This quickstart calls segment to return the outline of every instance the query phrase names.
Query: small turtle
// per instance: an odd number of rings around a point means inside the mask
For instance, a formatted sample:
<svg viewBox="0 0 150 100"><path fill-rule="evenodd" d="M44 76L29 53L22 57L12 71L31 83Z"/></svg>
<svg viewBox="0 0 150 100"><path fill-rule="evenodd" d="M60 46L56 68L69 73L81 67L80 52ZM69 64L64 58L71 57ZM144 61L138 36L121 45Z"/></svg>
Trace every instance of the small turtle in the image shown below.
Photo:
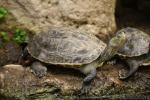
<svg viewBox="0 0 150 100"><path fill-rule="evenodd" d="M104 61L108 60L117 53L118 49L120 49L120 47L124 45L126 39L124 33L122 33L112 38L109 43L108 46L102 41L93 35L70 30L71 29L61 28L51 28L48 32L44 32L40 34L40 33L34 36L33 37L29 42L27 46L27 50L28 52L36 61L32 63L31 68L32 68L35 75L41 77L45 75L46 75L47 68L41 63L60 65L73 68L78 69L87 76L84 78L81 91L82 93L87 92L88 92L89 87L91 82L96 75L96 69L97 67L102 65Z"/></svg>
<svg viewBox="0 0 150 100"><path fill-rule="evenodd" d="M118 55L126 62L130 69L131 70L127 73L128 72L120 72L119 74L119 78L121 79L125 79L129 77L136 72L139 67L139 66L144 65L148 65L150 64L149 60L150 62L150 36L142 31L138 29L129 27L122 29L116 33L119 34L123 32L124 32L127 38L127 39L124 46L119 50Z"/></svg>

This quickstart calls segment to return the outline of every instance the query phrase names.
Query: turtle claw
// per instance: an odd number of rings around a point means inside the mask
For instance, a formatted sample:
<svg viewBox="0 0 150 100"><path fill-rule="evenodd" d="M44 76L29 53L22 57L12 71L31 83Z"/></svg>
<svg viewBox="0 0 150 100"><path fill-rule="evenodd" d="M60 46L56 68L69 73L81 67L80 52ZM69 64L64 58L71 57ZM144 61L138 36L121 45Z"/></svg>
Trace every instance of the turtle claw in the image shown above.
<svg viewBox="0 0 150 100"><path fill-rule="evenodd" d="M112 61L108 61L107 64L111 65L115 65L116 64L116 60L110 60Z"/></svg>
<svg viewBox="0 0 150 100"><path fill-rule="evenodd" d="M40 78L44 76L46 76L47 72L47 70L43 68L38 71L33 71L33 72L36 76Z"/></svg>
<svg viewBox="0 0 150 100"><path fill-rule="evenodd" d="M129 78L128 77L127 70L122 69L122 70L119 71L119 79L122 80Z"/></svg>
<svg viewBox="0 0 150 100"><path fill-rule="evenodd" d="M85 81L82 85L82 87L80 91L79 96L85 95L89 95L88 94L91 88L91 84L89 83L85 83Z"/></svg>
<svg viewBox="0 0 150 100"><path fill-rule="evenodd" d="M46 75L47 73L47 68L44 66L39 62L34 62L31 67L33 71L34 74L40 78Z"/></svg>

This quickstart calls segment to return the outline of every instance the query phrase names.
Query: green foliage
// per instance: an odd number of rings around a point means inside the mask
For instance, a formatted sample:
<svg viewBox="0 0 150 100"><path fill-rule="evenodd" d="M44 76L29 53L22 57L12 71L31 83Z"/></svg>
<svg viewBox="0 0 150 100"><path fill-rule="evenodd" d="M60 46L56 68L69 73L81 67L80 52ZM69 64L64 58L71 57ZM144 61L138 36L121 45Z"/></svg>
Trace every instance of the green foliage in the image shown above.
<svg viewBox="0 0 150 100"><path fill-rule="evenodd" d="M1 19L5 18L8 13L8 12L5 8L1 7L0 8L0 19Z"/></svg>
<svg viewBox="0 0 150 100"><path fill-rule="evenodd" d="M8 41L9 40L8 33L6 32L0 32L0 37L1 37L3 41Z"/></svg>
<svg viewBox="0 0 150 100"><path fill-rule="evenodd" d="M13 34L13 41L14 41L19 44L26 43L28 42L28 37L26 31L21 29L16 29L14 33Z"/></svg>
<svg viewBox="0 0 150 100"><path fill-rule="evenodd" d="M26 31L21 29L16 29L15 32L0 32L0 38L5 42L9 41L13 41L19 44L25 43L28 42L28 37ZM8 13L7 9L3 8L5 7L0 7L0 20L6 17Z"/></svg>

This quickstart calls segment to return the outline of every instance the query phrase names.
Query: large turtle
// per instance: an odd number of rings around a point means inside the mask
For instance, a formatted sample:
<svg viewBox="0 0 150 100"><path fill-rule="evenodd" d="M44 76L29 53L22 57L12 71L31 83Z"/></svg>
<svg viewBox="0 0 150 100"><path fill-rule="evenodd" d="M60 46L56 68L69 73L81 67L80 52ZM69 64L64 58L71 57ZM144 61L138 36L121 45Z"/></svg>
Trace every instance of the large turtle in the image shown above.
<svg viewBox="0 0 150 100"><path fill-rule="evenodd" d="M140 30L135 28L127 27L128 28L124 28L117 32L117 34L123 33L121 32L124 32L127 38L127 39L124 46L119 50L118 55L126 62L130 69L130 70L131 71L127 72L120 71L119 76L120 79L125 79L129 77L136 72L136 70L140 67L138 66L144 65L148 65L150 64L149 60L150 62L150 36L144 32Z"/></svg>
<svg viewBox="0 0 150 100"><path fill-rule="evenodd" d="M87 92L88 88L88 87L93 79L96 75L96 68L101 65L104 61L108 60L113 56L116 54L116 53L125 42L125 37L124 33L122 33L112 38L109 43L108 46L102 41L93 35L85 33L83 33L75 31L65 28L56 28L52 27L54 28L50 28L48 32L46 32L40 33L34 36L29 42L27 48L28 53L34 58L36 59L36 61L32 63L31 67L33 70L34 74L40 77L46 75L47 68L41 63L60 65L73 68L78 69L86 75L88 75L84 78L83 82L81 92Z"/></svg>

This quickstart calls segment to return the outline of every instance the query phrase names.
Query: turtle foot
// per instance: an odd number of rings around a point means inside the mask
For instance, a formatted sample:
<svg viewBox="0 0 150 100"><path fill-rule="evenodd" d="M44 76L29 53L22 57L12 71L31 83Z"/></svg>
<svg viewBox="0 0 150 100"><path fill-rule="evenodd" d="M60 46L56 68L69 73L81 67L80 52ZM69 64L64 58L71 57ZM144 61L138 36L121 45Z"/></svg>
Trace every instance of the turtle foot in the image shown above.
<svg viewBox="0 0 150 100"><path fill-rule="evenodd" d="M41 68L41 69L35 71L35 69L33 72L36 76L40 78L44 76L46 76L47 73L45 68Z"/></svg>
<svg viewBox="0 0 150 100"><path fill-rule="evenodd" d="M124 69L123 69L119 71L119 78L120 80L124 80L128 78L128 71Z"/></svg>
<svg viewBox="0 0 150 100"><path fill-rule="evenodd" d="M33 73L37 76L41 78L42 77L46 75L47 73L47 68L44 66L39 62L34 62L31 67L33 71Z"/></svg>
<svg viewBox="0 0 150 100"><path fill-rule="evenodd" d="M116 64L116 60L111 60L106 63L110 65L115 65Z"/></svg>
<svg viewBox="0 0 150 100"><path fill-rule="evenodd" d="M91 88L91 83L89 82L83 82L82 87L80 90L79 96L86 95L84 96L88 95L89 92Z"/></svg>

